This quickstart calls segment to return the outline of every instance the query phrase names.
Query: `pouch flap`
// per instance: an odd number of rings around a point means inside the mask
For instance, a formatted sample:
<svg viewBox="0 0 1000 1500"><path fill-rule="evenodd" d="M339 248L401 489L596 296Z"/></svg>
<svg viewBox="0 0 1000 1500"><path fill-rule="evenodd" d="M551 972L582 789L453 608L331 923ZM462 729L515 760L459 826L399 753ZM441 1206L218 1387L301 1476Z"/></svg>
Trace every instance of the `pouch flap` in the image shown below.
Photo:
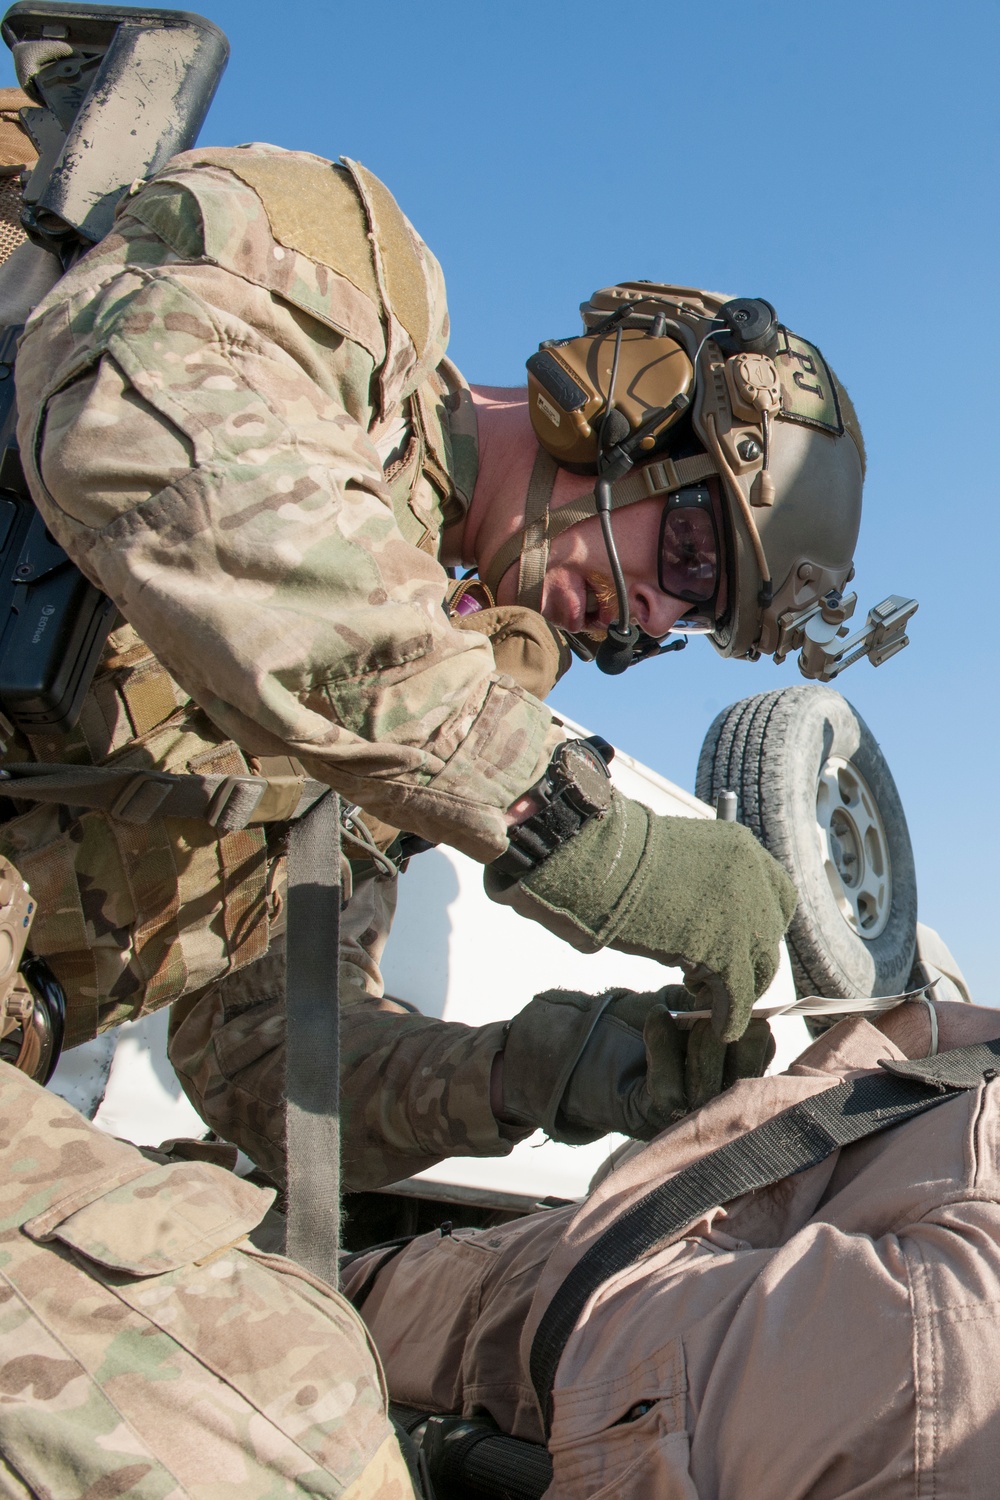
<svg viewBox="0 0 1000 1500"><path fill-rule="evenodd" d="M685 1353L681 1338L670 1339L644 1357L634 1341L628 1341L629 1355L596 1372L607 1359L607 1348L601 1345L601 1358L596 1360L590 1350L575 1364L576 1350L569 1351L573 1372L570 1380L561 1375L554 1393L554 1415L549 1445L553 1453L582 1442L620 1423L630 1424L638 1418L633 1407L659 1405L667 1429L680 1432L685 1428L688 1381Z"/></svg>
<svg viewBox="0 0 1000 1500"><path fill-rule="evenodd" d="M55 1239L102 1266L140 1276L160 1275L201 1259L241 1238L260 1222L274 1198L273 1191L260 1188L205 1162L185 1162L156 1167L119 1185L56 1223L52 1210L25 1223L24 1232L35 1240Z"/></svg>

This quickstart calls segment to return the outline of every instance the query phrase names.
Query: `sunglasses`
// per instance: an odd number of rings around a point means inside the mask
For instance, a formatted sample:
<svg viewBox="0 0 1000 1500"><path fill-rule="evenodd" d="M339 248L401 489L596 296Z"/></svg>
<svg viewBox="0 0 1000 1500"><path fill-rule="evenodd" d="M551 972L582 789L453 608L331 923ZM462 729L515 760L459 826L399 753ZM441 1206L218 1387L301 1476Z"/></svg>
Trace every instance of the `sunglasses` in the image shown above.
<svg viewBox="0 0 1000 1500"><path fill-rule="evenodd" d="M657 559L657 582L662 592L695 606L675 628L713 628L715 623L714 604L719 591L721 563L721 547L710 492L706 486L696 485L670 494L665 501L660 523Z"/></svg>

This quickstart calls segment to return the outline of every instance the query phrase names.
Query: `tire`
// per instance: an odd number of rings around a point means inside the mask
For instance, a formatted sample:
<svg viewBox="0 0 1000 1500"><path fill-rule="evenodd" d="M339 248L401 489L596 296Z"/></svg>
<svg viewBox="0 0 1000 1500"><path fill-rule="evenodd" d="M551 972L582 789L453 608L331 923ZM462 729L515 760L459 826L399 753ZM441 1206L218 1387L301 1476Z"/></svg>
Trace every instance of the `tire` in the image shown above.
<svg viewBox="0 0 1000 1500"><path fill-rule="evenodd" d="M912 847L898 791L883 754L863 719L838 692L819 685L792 687L743 699L718 715L704 739L695 788L701 800L714 804L720 791L731 788L738 796L737 816L785 867L799 891L799 903L786 937L798 994L843 998L893 994L905 990L913 964L916 944L917 894Z"/></svg>

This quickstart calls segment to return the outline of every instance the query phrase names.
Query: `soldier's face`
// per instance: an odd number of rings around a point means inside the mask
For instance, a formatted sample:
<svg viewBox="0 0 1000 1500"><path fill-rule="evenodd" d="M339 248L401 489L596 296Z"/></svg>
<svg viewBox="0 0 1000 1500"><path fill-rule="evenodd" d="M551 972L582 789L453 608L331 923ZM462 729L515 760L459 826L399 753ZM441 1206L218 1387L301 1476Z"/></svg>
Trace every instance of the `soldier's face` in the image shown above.
<svg viewBox="0 0 1000 1500"><path fill-rule="evenodd" d="M543 592L542 611L546 618L563 629L598 634L619 615L600 522L595 515L557 536L552 543ZM660 591L657 580L657 553L663 500L655 497L615 511L612 524L634 622L650 636L661 638L691 609L691 604Z"/></svg>
<svg viewBox="0 0 1000 1500"><path fill-rule="evenodd" d="M445 543L444 561L484 564L523 525L525 497L538 446L530 420L525 389L471 387L479 421L481 465L468 521ZM552 542L543 590L542 612L554 624L569 631L600 634L619 614L600 522L595 515L563 531ZM693 605L660 590L658 580L659 531L664 501L657 497L621 508L614 513L613 528L634 622L651 637L664 637ZM552 511L593 492L594 478L561 468L557 471L550 504ZM505 605L516 603L518 570L516 565L507 569L497 589L497 603ZM716 515L718 533L722 535L721 517Z"/></svg>

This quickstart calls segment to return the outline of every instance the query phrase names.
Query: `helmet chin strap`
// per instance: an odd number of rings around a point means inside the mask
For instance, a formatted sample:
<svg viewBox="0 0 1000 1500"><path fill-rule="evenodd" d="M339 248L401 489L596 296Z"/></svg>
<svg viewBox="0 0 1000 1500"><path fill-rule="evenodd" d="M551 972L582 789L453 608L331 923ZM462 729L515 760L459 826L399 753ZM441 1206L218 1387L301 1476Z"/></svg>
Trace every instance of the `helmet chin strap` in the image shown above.
<svg viewBox="0 0 1000 1500"><path fill-rule="evenodd" d="M545 573L547 567L550 544L550 508L558 466L554 458L540 446L533 465L525 500L525 524L519 535L520 541L516 603L541 613ZM496 597L495 588L490 591Z"/></svg>
<svg viewBox="0 0 1000 1500"><path fill-rule="evenodd" d="M480 575L495 599L500 581L516 562L518 566L517 604L540 612L545 574L552 541L571 527L598 514L600 521L620 602L624 585L613 541L608 542L611 512L641 501L673 492L717 474L717 461L705 453L674 461L668 458L656 460L615 481L599 480L594 491L552 511L551 502L558 464L545 449L539 446L525 498L525 524L499 548ZM619 601L620 621L609 629L609 638L624 617ZM612 670L622 671L628 662Z"/></svg>

